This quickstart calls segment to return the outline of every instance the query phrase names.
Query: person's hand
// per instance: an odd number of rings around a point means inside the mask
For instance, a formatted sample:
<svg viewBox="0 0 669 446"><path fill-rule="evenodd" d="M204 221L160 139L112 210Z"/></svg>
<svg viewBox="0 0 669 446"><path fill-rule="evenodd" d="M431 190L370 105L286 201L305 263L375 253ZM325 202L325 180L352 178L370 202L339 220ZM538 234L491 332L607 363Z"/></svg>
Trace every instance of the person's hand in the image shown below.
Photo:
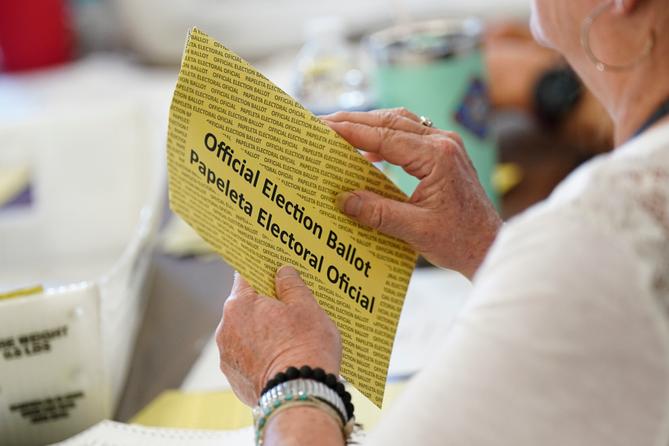
<svg viewBox="0 0 669 446"><path fill-rule="evenodd" d="M220 368L229 381L236 395L249 406L256 404L262 389L275 374L291 366L300 367L304 365L323 368L328 373L339 374L342 354L342 346L339 332L333 322L317 303L308 287L304 284L295 268L284 266L278 270L276 277L276 299L260 295L237 273L230 295L224 305L222 318L216 333L216 339L220 354Z"/></svg>
<svg viewBox="0 0 669 446"><path fill-rule="evenodd" d="M423 126L417 116L403 109L368 112L340 112L320 118L355 147L367 152L373 160L382 159L400 167L421 181L407 203L382 197L369 191L355 191L343 194L337 201L343 212L362 224L405 241L435 265L452 269L472 278L485 256L502 222L478 180L476 172L464 149L461 138L455 133Z"/></svg>

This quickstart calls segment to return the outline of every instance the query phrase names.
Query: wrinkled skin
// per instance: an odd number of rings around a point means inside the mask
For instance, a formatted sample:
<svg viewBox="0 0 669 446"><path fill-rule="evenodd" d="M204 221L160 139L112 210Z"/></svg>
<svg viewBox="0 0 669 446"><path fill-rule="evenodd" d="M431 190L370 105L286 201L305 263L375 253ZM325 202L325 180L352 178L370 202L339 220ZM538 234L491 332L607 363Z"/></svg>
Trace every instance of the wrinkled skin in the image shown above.
<svg viewBox="0 0 669 446"><path fill-rule="evenodd" d="M225 303L221 321L217 329L216 338L220 353L220 368L229 381L236 395L247 405L253 405L257 402L260 392L268 380L276 374L292 366L308 365L321 368L330 373L339 374L342 350L340 335L334 323L318 305L311 292L301 279L297 271L288 265L278 271L276 278L276 299L260 295L237 273L231 293Z"/></svg>
<svg viewBox="0 0 669 446"><path fill-rule="evenodd" d="M371 160L385 160L400 167L421 181L407 203L387 199L368 191L354 191L339 198L342 211L362 224L408 242L414 249L435 265L458 271L472 279L502 223L480 184L475 170L465 151L461 138L456 133L423 126L418 117L403 108L370 112L341 112L321 118L352 145L366 151Z"/></svg>

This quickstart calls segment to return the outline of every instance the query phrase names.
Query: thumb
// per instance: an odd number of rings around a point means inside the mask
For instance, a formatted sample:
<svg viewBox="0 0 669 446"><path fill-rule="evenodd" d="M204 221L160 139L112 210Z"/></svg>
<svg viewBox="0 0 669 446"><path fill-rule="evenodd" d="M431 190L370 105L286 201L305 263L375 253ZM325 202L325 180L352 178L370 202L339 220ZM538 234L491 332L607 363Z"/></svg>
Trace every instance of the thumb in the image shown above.
<svg viewBox="0 0 669 446"><path fill-rule="evenodd" d="M405 241L409 241L415 238L412 233L416 216L416 207L410 204L386 198L369 191L342 192L337 198L337 205L345 214L364 225Z"/></svg>
<svg viewBox="0 0 669 446"><path fill-rule="evenodd" d="M310 290L302 280L297 270L291 266L285 265L280 268L277 272L275 280L275 285L277 297L280 301L290 304L299 302L308 299L314 300Z"/></svg>

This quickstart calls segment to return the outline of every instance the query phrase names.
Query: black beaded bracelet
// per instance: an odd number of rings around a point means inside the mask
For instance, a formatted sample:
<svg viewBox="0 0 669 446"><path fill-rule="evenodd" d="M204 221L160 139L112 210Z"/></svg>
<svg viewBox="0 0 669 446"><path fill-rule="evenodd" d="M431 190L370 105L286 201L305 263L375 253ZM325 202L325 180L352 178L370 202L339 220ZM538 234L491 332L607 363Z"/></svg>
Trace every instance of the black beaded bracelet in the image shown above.
<svg viewBox="0 0 669 446"><path fill-rule="evenodd" d="M284 372L279 372L271 379L267 383L260 395L261 396L276 386L284 382L297 379L312 379L322 383L337 393L343 402L347 413L348 421L354 416L354 406L351 401L351 394L347 392L343 383L339 381L336 375L331 373L327 373L321 368L315 368L305 365L300 368L290 367Z"/></svg>

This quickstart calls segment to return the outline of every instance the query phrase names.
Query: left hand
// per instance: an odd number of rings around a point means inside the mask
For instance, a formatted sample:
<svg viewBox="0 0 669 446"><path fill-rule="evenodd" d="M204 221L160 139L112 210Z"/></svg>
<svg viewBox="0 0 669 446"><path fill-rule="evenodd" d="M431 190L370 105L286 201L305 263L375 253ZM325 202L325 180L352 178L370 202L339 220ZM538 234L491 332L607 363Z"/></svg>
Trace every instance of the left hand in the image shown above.
<svg viewBox="0 0 669 446"><path fill-rule="evenodd" d="M419 117L403 108L365 112L340 112L320 118L353 146L366 152L367 159L383 160L401 167L420 182L408 201L394 200L367 190L360 190L342 193L337 198L337 204L344 213L361 224L406 242L434 265L455 270L471 279L484 259L501 225L501 220L480 184L476 171L465 150L462 139L455 133L422 125Z"/></svg>
<svg viewBox="0 0 669 446"><path fill-rule="evenodd" d="M323 368L326 373L339 374L342 354L342 345L340 335L334 323L322 309L295 269L289 266L284 266L278 270L276 277L276 299L260 295L237 273L230 295L224 305L222 318L215 335L220 354L220 367L230 383L236 395L246 404L251 406L257 403L262 389L275 374L291 366L300 367L304 365Z"/></svg>

